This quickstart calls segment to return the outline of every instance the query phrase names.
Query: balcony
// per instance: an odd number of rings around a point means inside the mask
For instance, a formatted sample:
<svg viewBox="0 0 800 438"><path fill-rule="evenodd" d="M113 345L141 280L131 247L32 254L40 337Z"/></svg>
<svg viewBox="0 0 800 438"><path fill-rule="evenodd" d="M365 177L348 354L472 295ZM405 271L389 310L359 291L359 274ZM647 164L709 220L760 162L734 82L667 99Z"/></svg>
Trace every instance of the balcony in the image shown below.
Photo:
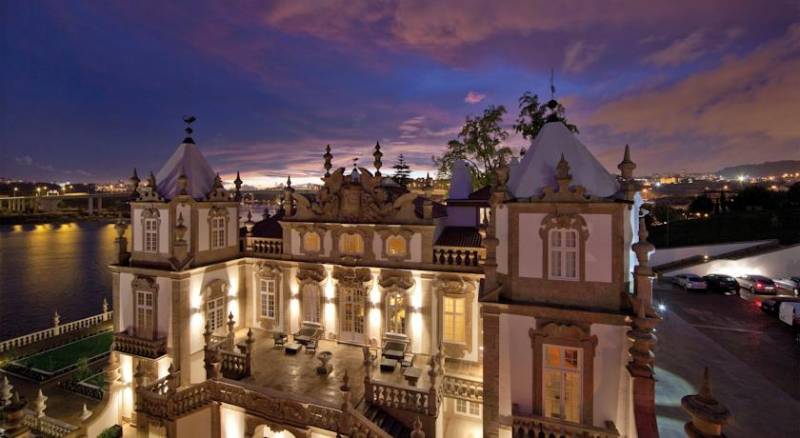
<svg viewBox="0 0 800 438"><path fill-rule="evenodd" d="M124 331L115 333L114 338L114 350L123 353L151 359L156 359L166 354L166 338L164 337L153 340L135 337Z"/></svg>
<svg viewBox="0 0 800 438"><path fill-rule="evenodd" d="M613 422L607 421L606 428L598 428L591 426L567 422L553 418L534 416L527 417L519 416L513 416L513 436L517 437L540 436L544 436L556 438L618 438L621 437Z"/></svg>
<svg viewBox="0 0 800 438"><path fill-rule="evenodd" d="M255 254L274 255L283 254L283 241L279 238L246 237L245 240L245 251Z"/></svg>
<svg viewBox="0 0 800 438"><path fill-rule="evenodd" d="M486 257L485 249L481 247L458 247L437 245L433 247L433 263L441 265L453 266L476 267L482 265Z"/></svg>

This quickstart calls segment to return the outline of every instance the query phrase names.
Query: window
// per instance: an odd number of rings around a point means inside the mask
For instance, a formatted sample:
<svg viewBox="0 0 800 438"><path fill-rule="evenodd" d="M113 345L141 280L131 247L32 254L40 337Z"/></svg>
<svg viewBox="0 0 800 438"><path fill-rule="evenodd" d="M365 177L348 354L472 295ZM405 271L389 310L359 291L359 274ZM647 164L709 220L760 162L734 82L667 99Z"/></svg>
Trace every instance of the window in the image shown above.
<svg viewBox="0 0 800 438"><path fill-rule="evenodd" d="M260 316L263 317L273 319L276 317L276 279L259 279L260 299Z"/></svg>
<svg viewBox="0 0 800 438"><path fill-rule="evenodd" d="M340 238L339 245L339 250L342 255L361 255L364 251L364 242L362 236L358 234L351 234L342 234Z"/></svg>
<svg viewBox="0 0 800 438"><path fill-rule="evenodd" d="M158 253L158 222L157 218L145 218L143 222L144 226L144 251L151 253Z"/></svg>
<svg viewBox="0 0 800 438"><path fill-rule="evenodd" d="M581 421L580 415L581 409L581 399L582 353L581 349L544 344L543 385L543 411L545 416L577 423Z"/></svg>
<svg viewBox="0 0 800 438"><path fill-rule="evenodd" d="M466 323L465 302L465 298L457 298L444 296L443 301L443 340L446 342L466 344Z"/></svg>
<svg viewBox="0 0 800 438"><path fill-rule="evenodd" d="M387 295L386 301L387 309L386 313L387 317L387 324L386 331L392 333L405 334L406 318L406 305L405 294L401 292L392 292Z"/></svg>
<svg viewBox="0 0 800 438"><path fill-rule="evenodd" d="M319 234L316 232L306 232L303 237L303 248L304 252L311 253L315 253L320 251L321 245L321 240Z"/></svg>
<svg viewBox="0 0 800 438"><path fill-rule="evenodd" d="M213 332L222 327L225 322L225 297L220 297L218 298L211 299L207 302L206 313L206 317L210 330Z"/></svg>
<svg viewBox="0 0 800 438"><path fill-rule="evenodd" d="M152 339L154 334L154 294L152 291L138 290L136 292L136 312L135 329L137 337L142 337Z"/></svg>
<svg viewBox="0 0 800 438"><path fill-rule="evenodd" d="M549 273L549 278L568 280L579 280L578 253L578 234L577 230L571 229L554 229L549 231L549 262L550 266Z"/></svg>
<svg viewBox="0 0 800 438"><path fill-rule="evenodd" d="M479 403L462 399L455 399L455 407L456 413L477 417L481 417L481 404Z"/></svg>
<svg viewBox="0 0 800 438"><path fill-rule="evenodd" d="M302 313L303 321L307 321L317 323L321 323L321 293L319 285L310 283L303 286L302 293Z"/></svg>
<svg viewBox="0 0 800 438"><path fill-rule="evenodd" d="M211 249L217 249L226 247L225 238L225 217L221 216L215 216L211 218Z"/></svg>
<svg viewBox="0 0 800 438"><path fill-rule="evenodd" d="M402 257L406 255L407 251L406 239L401 236L395 235L387 238L386 242L387 248L387 255L392 256L398 257Z"/></svg>

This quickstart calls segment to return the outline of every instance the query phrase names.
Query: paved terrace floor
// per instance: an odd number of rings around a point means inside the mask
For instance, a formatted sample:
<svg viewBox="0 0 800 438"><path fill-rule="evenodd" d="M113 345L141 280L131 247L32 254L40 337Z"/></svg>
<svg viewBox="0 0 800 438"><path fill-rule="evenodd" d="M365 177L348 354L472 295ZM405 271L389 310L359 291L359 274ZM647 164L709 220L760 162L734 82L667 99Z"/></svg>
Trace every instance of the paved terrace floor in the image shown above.
<svg viewBox="0 0 800 438"><path fill-rule="evenodd" d="M657 283L655 300L668 306L663 321L657 328L658 343L656 353L656 409L661 438L686 437L682 427L689 417L681 408L680 400L684 395L698 393L704 366L710 367L713 394L732 411L733 419L725 430L727 437L800 437L800 347L794 342L792 330L776 318L765 314L751 301L754 297L705 293L689 293L664 283Z"/></svg>
<svg viewBox="0 0 800 438"><path fill-rule="evenodd" d="M364 364L362 348L358 346L337 343L336 341L324 340L319 342L316 353L308 353L304 347L294 355L286 354L284 348L274 347L274 341L265 334L256 339L253 348L252 375L241 381L251 384L311 398L338 405L342 400L340 388L345 371L347 370L354 402L360 400L364 393L364 377L367 370ZM407 386L403 374L404 369L398 365L393 372L380 372L378 365L379 358L371 369L372 379L398 386ZM429 389L428 362L431 356L417 354L412 365L423 370L416 387L425 390ZM324 351L330 351L333 355L329 363L334 367L329 375L318 375L316 369L321 363L317 356Z"/></svg>

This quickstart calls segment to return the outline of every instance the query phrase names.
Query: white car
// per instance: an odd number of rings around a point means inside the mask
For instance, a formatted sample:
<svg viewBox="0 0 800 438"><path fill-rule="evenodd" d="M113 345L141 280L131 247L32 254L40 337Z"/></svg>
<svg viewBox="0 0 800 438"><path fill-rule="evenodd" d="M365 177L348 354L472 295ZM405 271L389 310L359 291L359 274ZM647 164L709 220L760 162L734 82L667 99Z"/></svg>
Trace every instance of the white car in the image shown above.
<svg viewBox="0 0 800 438"><path fill-rule="evenodd" d="M698 275L689 273L687 274L679 274L674 277L675 283L680 287L686 290L707 290L707 283Z"/></svg>
<svg viewBox="0 0 800 438"><path fill-rule="evenodd" d="M776 286L782 293L787 293L793 295L798 295L798 289L800 289L800 277L790 277L786 278L774 279L773 280Z"/></svg>

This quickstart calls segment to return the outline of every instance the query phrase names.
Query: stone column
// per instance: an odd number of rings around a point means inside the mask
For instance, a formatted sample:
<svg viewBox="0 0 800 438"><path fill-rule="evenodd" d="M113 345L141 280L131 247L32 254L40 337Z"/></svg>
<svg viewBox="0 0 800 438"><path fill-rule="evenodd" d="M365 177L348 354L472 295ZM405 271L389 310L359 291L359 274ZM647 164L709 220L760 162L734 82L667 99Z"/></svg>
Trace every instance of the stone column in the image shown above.
<svg viewBox="0 0 800 438"><path fill-rule="evenodd" d="M693 418L690 422L686 423L684 429L688 437L693 438L721 438L725 436L723 433L723 426L727 424L731 418L731 414L729 410L715 399L713 395L710 380L709 368L707 366L704 371L703 383L699 394L684 396L681 401L682 408Z"/></svg>
<svg viewBox="0 0 800 438"><path fill-rule="evenodd" d="M499 434L499 345L500 341L499 324L499 314L488 313L482 308L483 328L483 344L484 348L483 357L483 381L484 387L483 410L483 429L484 437L496 438Z"/></svg>

